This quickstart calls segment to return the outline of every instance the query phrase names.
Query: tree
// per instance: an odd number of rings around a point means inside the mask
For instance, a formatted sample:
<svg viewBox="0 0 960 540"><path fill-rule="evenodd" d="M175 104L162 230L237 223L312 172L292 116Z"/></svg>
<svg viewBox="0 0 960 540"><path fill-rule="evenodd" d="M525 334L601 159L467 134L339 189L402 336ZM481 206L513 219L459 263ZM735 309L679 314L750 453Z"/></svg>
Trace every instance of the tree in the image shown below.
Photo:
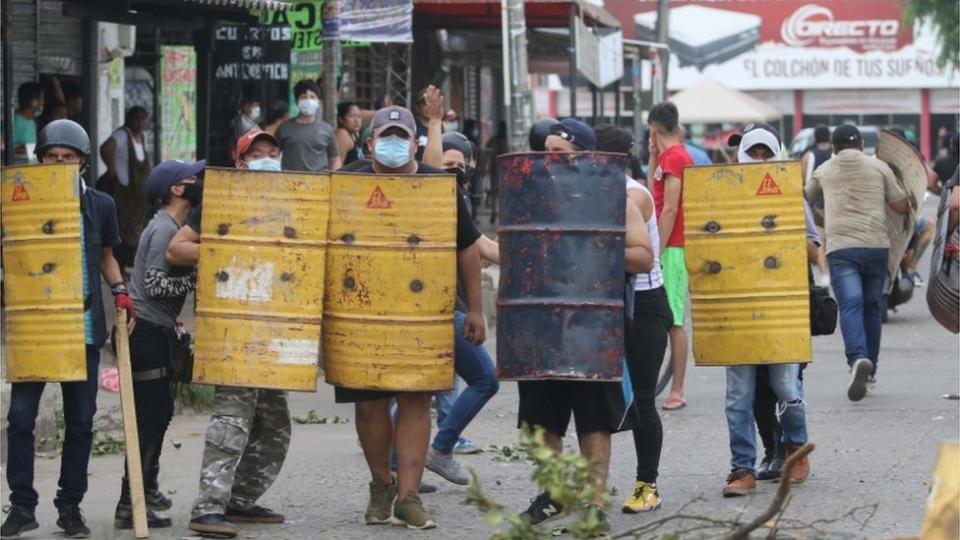
<svg viewBox="0 0 960 540"><path fill-rule="evenodd" d="M905 20L918 27L930 21L937 34L939 51L937 59L938 66L942 69L948 66L953 69L960 67L960 3L956 0L908 0L904 14Z"/></svg>

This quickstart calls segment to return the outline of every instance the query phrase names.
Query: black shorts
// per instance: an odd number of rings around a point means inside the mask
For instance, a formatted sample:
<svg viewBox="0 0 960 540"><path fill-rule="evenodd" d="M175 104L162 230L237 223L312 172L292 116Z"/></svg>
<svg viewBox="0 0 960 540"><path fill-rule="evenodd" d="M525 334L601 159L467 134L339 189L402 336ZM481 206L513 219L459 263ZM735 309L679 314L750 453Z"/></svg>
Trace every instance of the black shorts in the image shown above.
<svg viewBox="0 0 960 540"><path fill-rule="evenodd" d="M546 381L518 381L518 388L520 399L518 418L518 428L522 428L525 424L531 427L538 426L561 436L565 436L572 413L578 434L606 431L611 433L633 429L635 424L635 409L624 402L621 382L601 382L548 380Z"/></svg>
<svg viewBox="0 0 960 540"><path fill-rule="evenodd" d="M335 403L354 403L381 400L382 399L390 399L394 397L397 392L393 391L369 390L348 388L335 386Z"/></svg>

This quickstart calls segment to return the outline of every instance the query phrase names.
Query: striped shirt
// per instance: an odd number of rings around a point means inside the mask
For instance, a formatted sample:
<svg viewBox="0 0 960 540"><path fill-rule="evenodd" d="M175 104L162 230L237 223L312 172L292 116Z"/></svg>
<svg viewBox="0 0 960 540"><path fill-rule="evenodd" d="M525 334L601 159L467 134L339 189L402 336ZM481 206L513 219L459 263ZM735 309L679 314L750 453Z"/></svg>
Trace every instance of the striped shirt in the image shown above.
<svg viewBox="0 0 960 540"><path fill-rule="evenodd" d="M654 264L652 270L648 273L640 273L635 276L635 291L642 291L652 290L663 286L663 278L659 255L660 251L660 241L655 210L646 222L647 231L651 240L651 244L654 255ZM639 189L646 193L649 198L653 200L652 195L646 187L628 176L626 179L626 188L628 191L632 189Z"/></svg>

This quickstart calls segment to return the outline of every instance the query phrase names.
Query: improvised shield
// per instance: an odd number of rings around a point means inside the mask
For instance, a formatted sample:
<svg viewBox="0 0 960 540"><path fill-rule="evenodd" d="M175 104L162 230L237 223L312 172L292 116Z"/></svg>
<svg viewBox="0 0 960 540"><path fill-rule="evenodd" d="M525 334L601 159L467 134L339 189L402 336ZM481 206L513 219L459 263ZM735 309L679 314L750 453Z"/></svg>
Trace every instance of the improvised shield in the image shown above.
<svg viewBox="0 0 960 540"><path fill-rule="evenodd" d="M624 354L625 228L625 156L599 153L565 154L527 153L499 157L499 201L500 223L498 230L501 258L497 328L498 379L505 380L535 380L564 379L606 381L621 379Z"/></svg>
<svg viewBox="0 0 960 540"><path fill-rule="evenodd" d="M954 191L960 187L943 187L938 209L936 231L933 241L930 270L926 295L927 304L931 314L942 326L955 334L960 333L960 244L960 232L949 229L950 197Z"/></svg>
<svg viewBox="0 0 960 540"><path fill-rule="evenodd" d="M801 169L798 161L775 161L763 163L718 165L686 168L684 172L683 203L685 226L685 257L691 295L694 357L698 365L742 365L808 362L811 358L810 308Z"/></svg>
<svg viewBox="0 0 960 540"><path fill-rule="evenodd" d="M2 221L3 280L5 307L5 355L8 382L25 382L82 381L87 379L85 348L84 306L81 234L82 222L79 200L79 170L77 165L51 164L3 168L0 210Z"/></svg>
<svg viewBox="0 0 960 540"><path fill-rule="evenodd" d="M327 228L329 212L329 176L316 174L264 172L209 168L205 172L203 213L197 287L196 336L193 382L219 385L304 391L315 391L319 360Z"/></svg>
<svg viewBox="0 0 960 540"><path fill-rule="evenodd" d="M453 387L454 315L456 288L456 243L457 197L455 177L448 175L389 175L333 173L331 183L331 206L324 309L323 347L326 382L347 388L404 391L438 391Z"/></svg>
<svg viewBox="0 0 960 540"><path fill-rule="evenodd" d="M894 282L898 277L900 262L912 236L919 211L919 206L923 201L927 183L927 168L922 157L910 143L892 131L884 129L881 133L876 152L876 157L888 164L893 171L901 188L907 193L911 205L906 214L897 213L887 206L886 211L887 234L890 240L887 279L885 293L890 293Z"/></svg>

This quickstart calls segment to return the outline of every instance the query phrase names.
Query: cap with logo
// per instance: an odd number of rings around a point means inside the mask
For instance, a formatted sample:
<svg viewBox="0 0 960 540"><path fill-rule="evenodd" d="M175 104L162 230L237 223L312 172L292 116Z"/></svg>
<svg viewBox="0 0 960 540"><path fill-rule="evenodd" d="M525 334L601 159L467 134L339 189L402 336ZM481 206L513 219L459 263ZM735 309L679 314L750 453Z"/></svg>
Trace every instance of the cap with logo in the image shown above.
<svg viewBox="0 0 960 540"><path fill-rule="evenodd" d="M551 134L556 135L571 143L578 148L582 150L592 151L596 149L596 136L593 129L588 125L580 121L573 118L567 118L562 120L557 124L552 127Z"/></svg>
<svg viewBox="0 0 960 540"><path fill-rule="evenodd" d="M373 136L375 138L379 137L382 132L391 127L397 127L405 131L411 138L415 137L416 131L416 123L412 113L408 109L398 106L389 106L376 111L371 124Z"/></svg>
<svg viewBox="0 0 960 540"><path fill-rule="evenodd" d="M741 146L745 151L757 145L762 145L768 148L772 154L777 155L780 151L781 141L779 131L768 123L751 123L744 126L742 132L731 135L728 139L728 146Z"/></svg>
<svg viewBox="0 0 960 540"><path fill-rule="evenodd" d="M855 125L849 124L844 124L835 128L832 135L832 143L835 145L854 145L859 143L863 140L859 129Z"/></svg>
<svg viewBox="0 0 960 540"><path fill-rule="evenodd" d="M150 171L147 181L147 190L150 200L160 199L169 192L170 188L186 178L193 176L199 175L204 171L206 162L202 160L192 163L188 163L178 160L168 160L160 163Z"/></svg>
<svg viewBox="0 0 960 540"><path fill-rule="evenodd" d="M237 158L241 158L249 149L256 140L261 139L267 140L271 142L279 148L280 146L279 141L272 134L255 127L249 130L238 138L235 148Z"/></svg>

